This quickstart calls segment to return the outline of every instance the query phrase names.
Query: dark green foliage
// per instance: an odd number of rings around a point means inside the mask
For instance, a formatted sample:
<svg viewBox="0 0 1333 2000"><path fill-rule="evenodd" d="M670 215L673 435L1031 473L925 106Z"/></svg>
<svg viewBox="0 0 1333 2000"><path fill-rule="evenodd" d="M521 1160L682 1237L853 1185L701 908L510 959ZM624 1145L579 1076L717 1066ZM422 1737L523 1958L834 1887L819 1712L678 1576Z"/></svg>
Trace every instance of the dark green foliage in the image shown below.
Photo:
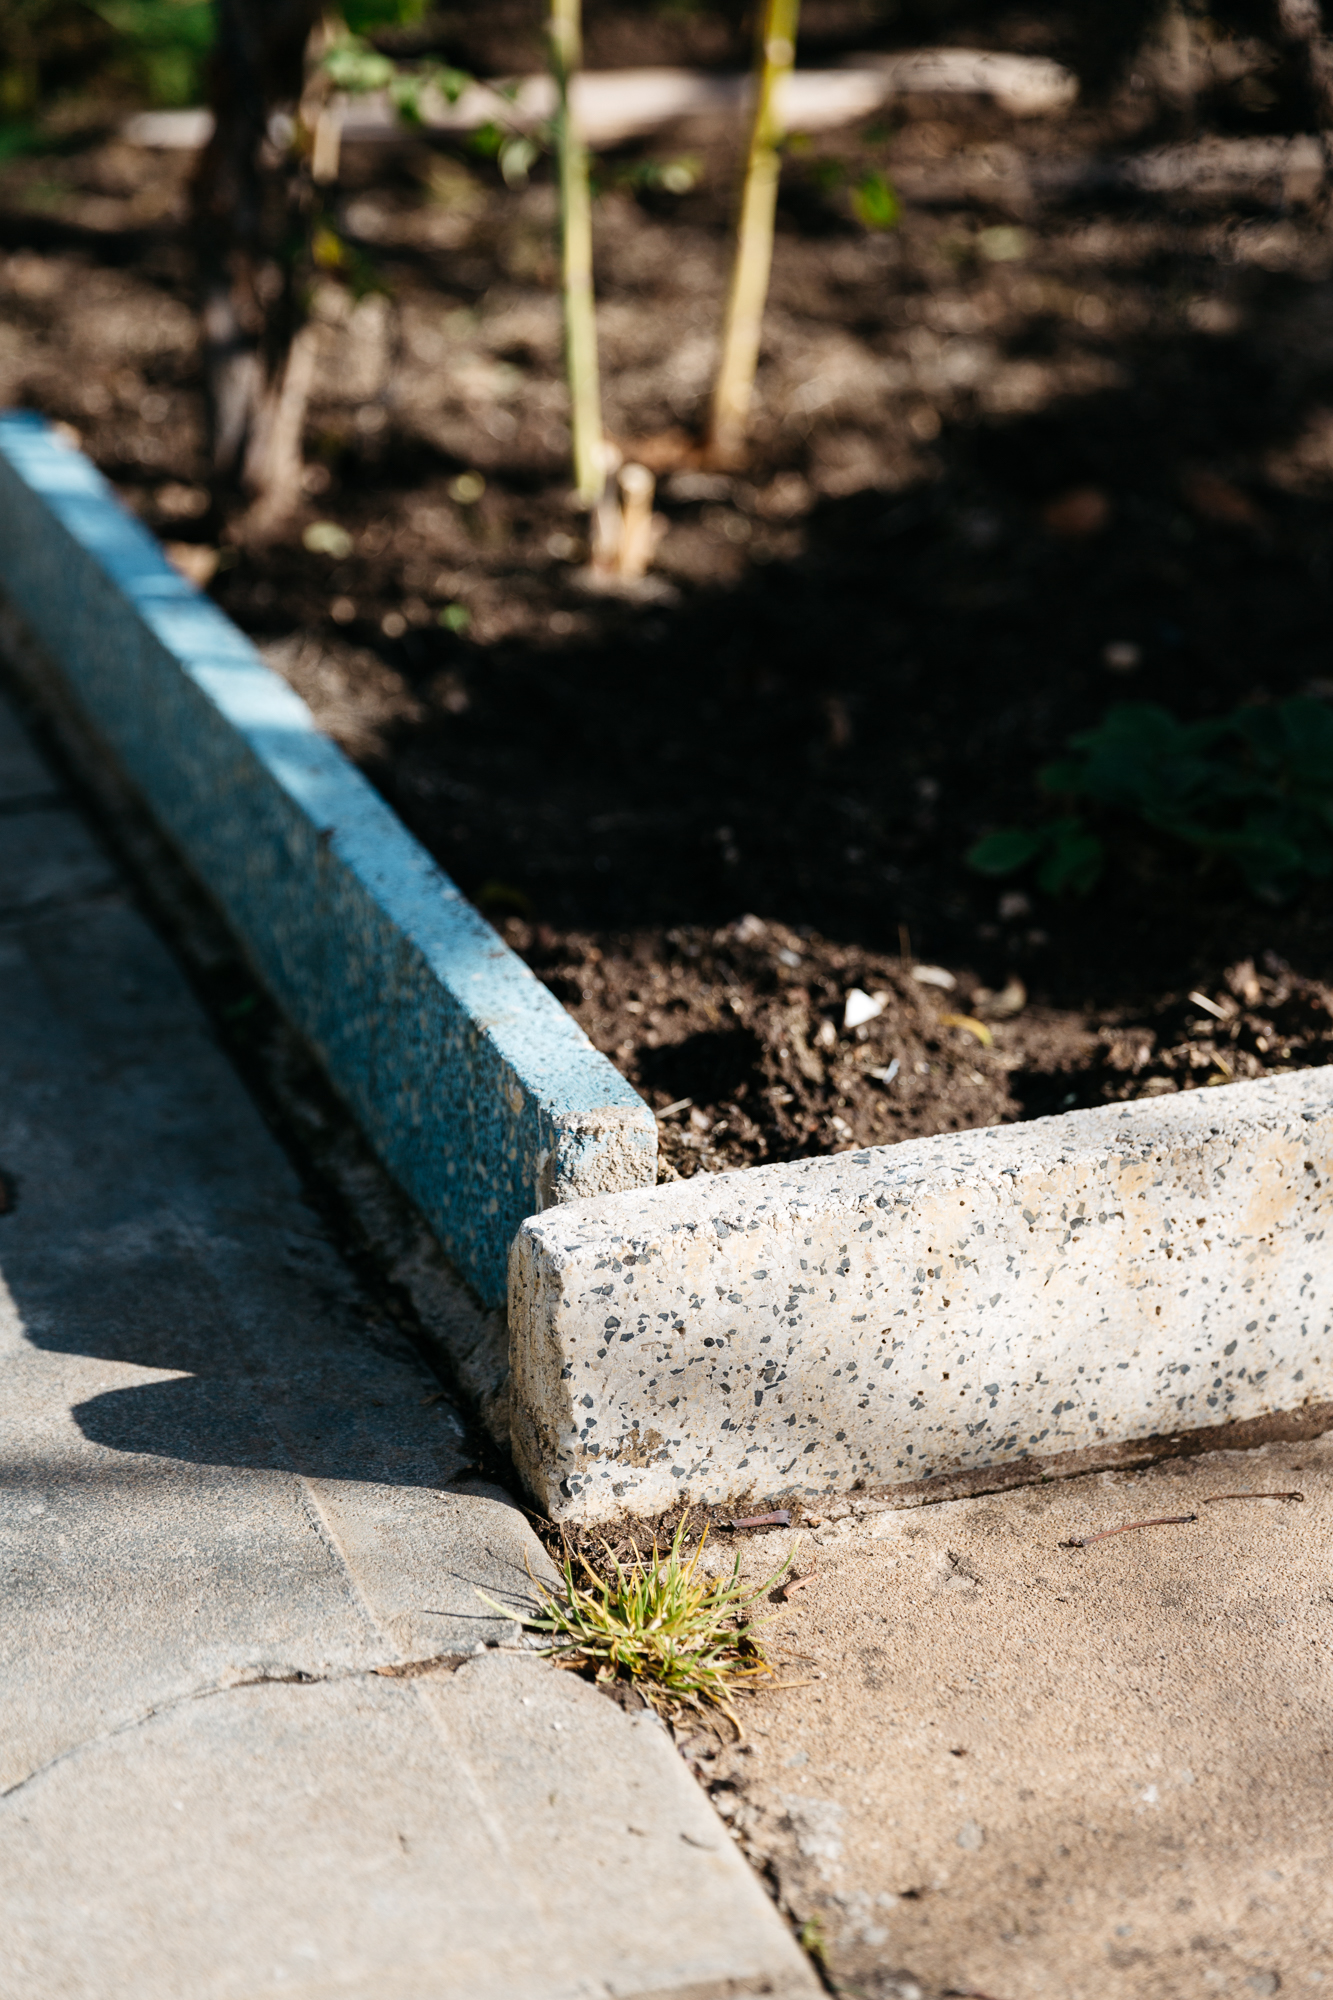
<svg viewBox="0 0 1333 2000"><path fill-rule="evenodd" d="M39 127L31 121L0 122L0 163L42 150L42 137Z"/></svg>
<svg viewBox="0 0 1333 2000"><path fill-rule="evenodd" d="M426 0L347 0L340 12L353 36L368 36L382 30L412 26L419 22L427 11Z"/></svg>
<svg viewBox="0 0 1333 2000"><path fill-rule="evenodd" d="M173 106L200 101L205 64L215 36L212 0L0 0L0 119L6 119L3 157L40 147L40 123L32 119L51 89L98 71L122 83L129 82L151 103Z"/></svg>
<svg viewBox="0 0 1333 2000"><path fill-rule="evenodd" d="M152 103L164 105L185 105L198 101L202 93L204 67L214 40L214 17L210 0L95 0L93 10L115 33L130 57Z"/></svg>
<svg viewBox="0 0 1333 2000"><path fill-rule="evenodd" d="M1205 856L1227 857L1240 869L1251 889L1268 897L1289 897L1309 879L1333 874L1333 711L1316 700L1295 698L1279 705L1243 707L1227 717L1189 724L1154 704L1123 704L1113 708L1096 728L1070 739L1071 756L1045 767L1038 776L1042 789L1096 815L1100 835L1077 812L1029 829L995 833L972 847L967 862L982 873L1005 875L1036 861L1038 882L1044 890L1086 893L1098 881L1116 826L1132 820L1185 842Z"/></svg>

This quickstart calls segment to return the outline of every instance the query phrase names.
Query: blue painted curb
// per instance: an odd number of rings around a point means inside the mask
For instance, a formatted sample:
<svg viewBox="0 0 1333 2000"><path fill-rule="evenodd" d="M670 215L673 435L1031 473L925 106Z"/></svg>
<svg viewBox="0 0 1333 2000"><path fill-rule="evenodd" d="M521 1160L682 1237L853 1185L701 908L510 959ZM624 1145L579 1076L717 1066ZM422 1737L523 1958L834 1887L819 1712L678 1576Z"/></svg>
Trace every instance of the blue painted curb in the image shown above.
<svg viewBox="0 0 1333 2000"><path fill-rule="evenodd" d="M63 677L66 690L223 913L273 996L312 1045L382 1159L488 1305L504 1302L508 1247L522 1219L556 1202L653 1183L657 1134L653 1113L441 871L236 628L167 564L152 536L122 508L96 469L31 413L0 414L0 589Z"/></svg>

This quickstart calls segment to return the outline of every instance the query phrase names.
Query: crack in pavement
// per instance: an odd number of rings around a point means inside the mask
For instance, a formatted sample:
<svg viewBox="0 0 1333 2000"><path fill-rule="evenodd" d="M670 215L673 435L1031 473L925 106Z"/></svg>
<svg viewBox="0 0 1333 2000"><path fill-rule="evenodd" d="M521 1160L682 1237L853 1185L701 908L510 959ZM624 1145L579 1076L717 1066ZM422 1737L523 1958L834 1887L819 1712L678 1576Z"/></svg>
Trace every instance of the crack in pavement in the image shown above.
<svg viewBox="0 0 1333 2000"><path fill-rule="evenodd" d="M0 1791L0 1801L9 1799L64 1762L181 1707L215 1696L270 1685L314 1686L340 1683L372 1675L388 1678L414 1679L439 1668L454 1672L476 1655L448 1652L408 1661L389 1662L330 1673L314 1673L298 1668L283 1672L269 1672L217 1683L174 1696L61 1750L54 1756Z"/></svg>

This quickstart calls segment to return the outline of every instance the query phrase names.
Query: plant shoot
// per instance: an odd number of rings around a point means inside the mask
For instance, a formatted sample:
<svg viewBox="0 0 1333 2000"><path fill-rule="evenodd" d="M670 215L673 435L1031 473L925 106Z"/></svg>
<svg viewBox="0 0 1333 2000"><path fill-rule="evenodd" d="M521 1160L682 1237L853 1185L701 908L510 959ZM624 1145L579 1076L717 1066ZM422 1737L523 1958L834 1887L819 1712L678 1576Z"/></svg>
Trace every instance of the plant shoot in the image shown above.
<svg viewBox="0 0 1333 2000"><path fill-rule="evenodd" d="M593 287L591 206L586 152L576 122L571 99L573 81L581 64L581 0L552 0L548 38L557 99L554 126L559 186L566 363L570 399L574 479L579 503L594 508L602 494L606 470L603 443Z"/></svg>
<svg viewBox="0 0 1333 2000"><path fill-rule="evenodd" d="M794 63L799 0L763 0L756 56L754 105L719 368L715 384L707 442L708 456L720 463L733 463L742 456L759 354L763 316L770 278L782 139L785 135L782 107L783 87Z"/></svg>

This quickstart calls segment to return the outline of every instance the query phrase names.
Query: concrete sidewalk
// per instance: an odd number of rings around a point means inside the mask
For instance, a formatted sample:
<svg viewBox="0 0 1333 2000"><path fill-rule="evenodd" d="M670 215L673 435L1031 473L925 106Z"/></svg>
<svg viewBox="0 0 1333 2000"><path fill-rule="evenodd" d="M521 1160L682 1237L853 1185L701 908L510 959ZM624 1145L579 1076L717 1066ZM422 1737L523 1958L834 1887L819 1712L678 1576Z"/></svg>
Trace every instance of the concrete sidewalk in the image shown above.
<svg viewBox="0 0 1333 2000"><path fill-rule="evenodd" d="M796 1567L811 1580L782 1610L771 1637L809 1680L764 1702L741 1749L695 1748L716 1800L795 1918L818 1925L834 1989L852 2000L934 2000L961 1993L997 2000L1237 2000L1333 1992L1333 1646L1333 1433L913 1508L840 1501L800 1536ZM745 1571L757 1581L777 1567L794 1539L788 1530L757 1535L744 1548ZM1129 1523L1166 1522L1119 1536Z"/></svg>
<svg viewBox="0 0 1333 2000"><path fill-rule="evenodd" d="M585 1684L499 1642L517 1636L475 1593L521 1602L543 1553L509 1497L472 1479L464 1424L399 1329L358 1288L211 1035L179 972L7 710L0 708L0 1363L0 1527L6 1572L0 1648L0 1990L34 2000L257 2000L270 1993L366 2000L554 2000L577 1996L812 1995L808 1965L658 1725L624 1715Z"/></svg>

